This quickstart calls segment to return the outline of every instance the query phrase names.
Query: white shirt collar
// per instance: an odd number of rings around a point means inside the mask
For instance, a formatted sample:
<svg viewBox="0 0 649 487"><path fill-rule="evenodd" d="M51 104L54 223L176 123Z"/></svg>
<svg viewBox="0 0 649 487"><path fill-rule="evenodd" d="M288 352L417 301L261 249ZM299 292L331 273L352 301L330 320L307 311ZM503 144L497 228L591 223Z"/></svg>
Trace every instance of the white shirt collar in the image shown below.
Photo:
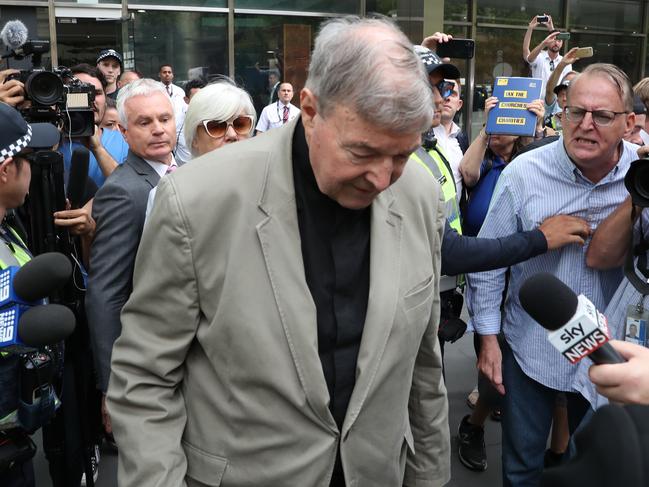
<svg viewBox="0 0 649 487"><path fill-rule="evenodd" d="M160 162L147 159L144 159L156 172L161 178L164 177L166 173L169 166L177 166L173 153L171 155L171 163L168 165Z"/></svg>

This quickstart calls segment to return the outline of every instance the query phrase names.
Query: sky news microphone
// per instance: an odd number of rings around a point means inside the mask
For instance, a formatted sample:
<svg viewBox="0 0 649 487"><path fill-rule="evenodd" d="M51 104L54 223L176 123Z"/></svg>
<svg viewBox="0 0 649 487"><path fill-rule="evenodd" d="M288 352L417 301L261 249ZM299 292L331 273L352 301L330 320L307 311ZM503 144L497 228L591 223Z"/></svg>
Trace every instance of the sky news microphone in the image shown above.
<svg viewBox="0 0 649 487"><path fill-rule="evenodd" d="M548 273L538 273L527 279L519 289L519 298L522 306L528 314L549 331L548 338L551 344L574 365L587 356L596 364L622 363L626 361L609 343L610 335L606 317L596 309L592 302L583 295L578 296L564 283L553 275Z"/></svg>

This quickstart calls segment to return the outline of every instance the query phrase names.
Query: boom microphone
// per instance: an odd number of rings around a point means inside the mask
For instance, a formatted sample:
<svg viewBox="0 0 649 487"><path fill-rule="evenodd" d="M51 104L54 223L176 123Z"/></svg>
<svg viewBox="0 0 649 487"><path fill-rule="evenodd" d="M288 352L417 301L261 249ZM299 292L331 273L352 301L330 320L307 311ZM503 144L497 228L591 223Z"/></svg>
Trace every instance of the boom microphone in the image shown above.
<svg viewBox="0 0 649 487"><path fill-rule="evenodd" d="M65 255L55 252L49 252L37 256L28 262L17 271L13 279L13 290L19 299L26 302L34 302L49 296L55 290L65 285L70 278L72 273L72 267L69 260Z"/></svg>
<svg viewBox="0 0 649 487"><path fill-rule="evenodd" d="M28 38L28 30L24 24L19 20L13 20L7 22L0 32L0 38L4 44L12 50L17 50L27 42Z"/></svg>
<svg viewBox="0 0 649 487"><path fill-rule="evenodd" d="M527 279L519 289L519 298L522 306L529 315L550 332L548 338L552 345L564 355L571 363L575 364L588 355L595 364L623 363L627 361L608 343L610 336L606 319L584 295L577 296L567 285L550 273L538 273Z"/></svg>
<svg viewBox="0 0 649 487"><path fill-rule="evenodd" d="M83 204L88 176L89 158L89 151L84 147L79 147L74 150L71 156L71 164L67 187L67 197L73 209L80 208Z"/></svg>

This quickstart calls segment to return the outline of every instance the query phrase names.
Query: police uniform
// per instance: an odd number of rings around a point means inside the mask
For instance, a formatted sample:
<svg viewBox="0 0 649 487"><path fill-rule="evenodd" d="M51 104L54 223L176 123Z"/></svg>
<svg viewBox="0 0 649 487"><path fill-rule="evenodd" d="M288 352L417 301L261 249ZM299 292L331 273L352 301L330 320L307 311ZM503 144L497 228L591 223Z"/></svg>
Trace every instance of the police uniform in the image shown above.
<svg viewBox="0 0 649 487"><path fill-rule="evenodd" d="M35 452L34 444L21 426L17 410L19 403L19 378L21 357L0 348L0 484L4 487L29 487L34 485L34 477L31 458ZM50 124L36 124L30 125L25 122L18 111L6 104L0 102L0 165L10 158L14 159L22 153L30 149L50 147L58 141L59 135L55 127ZM5 269L10 266L22 266L31 259L31 255L25 243L17 231L5 221L0 226L0 269ZM0 322L0 337L5 341L11 338L16 331L13 326ZM1 208L5 211L9 208Z"/></svg>

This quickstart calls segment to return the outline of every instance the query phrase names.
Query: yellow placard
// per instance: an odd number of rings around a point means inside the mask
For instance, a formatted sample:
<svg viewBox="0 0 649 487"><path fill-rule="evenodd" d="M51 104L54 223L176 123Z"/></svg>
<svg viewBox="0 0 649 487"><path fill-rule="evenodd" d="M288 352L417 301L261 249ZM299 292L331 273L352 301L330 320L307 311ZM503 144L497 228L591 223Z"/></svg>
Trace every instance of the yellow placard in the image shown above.
<svg viewBox="0 0 649 487"><path fill-rule="evenodd" d="M497 85L500 86L504 86L508 85L508 81L510 81L506 78L501 78L497 80Z"/></svg>
<svg viewBox="0 0 649 487"><path fill-rule="evenodd" d="M497 117L496 120L496 124L499 125L525 125L526 121L526 119L525 118L503 117Z"/></svg>
<svg viewBox="0 0 649 487"><path fill-rule="evenodd" d="M501 102L498 106L503 109L526 109L527 107L527 103L521 102Z"/></svg>
<svg viewBox="0 0 649 487"><path fill-rule="evenodd" d="M504 97L507 98L526 98L527 96L527 91L506 90L504 93Z"/></svg>

